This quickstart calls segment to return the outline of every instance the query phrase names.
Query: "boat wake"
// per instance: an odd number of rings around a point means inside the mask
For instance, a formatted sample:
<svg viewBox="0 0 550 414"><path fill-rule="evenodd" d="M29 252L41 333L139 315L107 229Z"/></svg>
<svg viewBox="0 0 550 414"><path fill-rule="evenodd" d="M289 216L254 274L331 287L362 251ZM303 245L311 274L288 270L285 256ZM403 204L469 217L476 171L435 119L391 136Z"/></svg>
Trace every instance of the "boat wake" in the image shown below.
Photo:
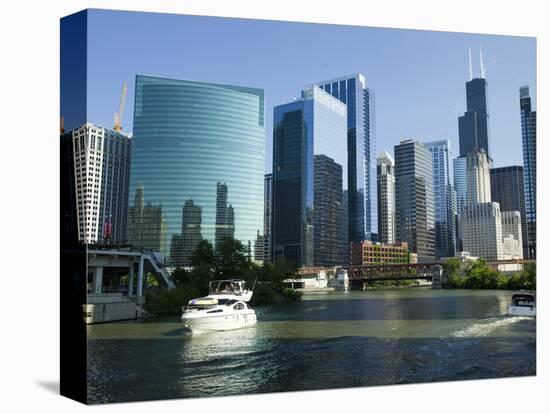
<svg viewBox="0 0 550 414"><path fill-rule="evenodd" d="M466 338L471 337L483 337L488 335L496 329L500 327L511 325L523 320L528 320L533 319L528 317L514 316L516 317L488 318L486 321L488 322L479 323L475 323L467 327L467 328L455 331L451 336L456 337Z"/></svg>

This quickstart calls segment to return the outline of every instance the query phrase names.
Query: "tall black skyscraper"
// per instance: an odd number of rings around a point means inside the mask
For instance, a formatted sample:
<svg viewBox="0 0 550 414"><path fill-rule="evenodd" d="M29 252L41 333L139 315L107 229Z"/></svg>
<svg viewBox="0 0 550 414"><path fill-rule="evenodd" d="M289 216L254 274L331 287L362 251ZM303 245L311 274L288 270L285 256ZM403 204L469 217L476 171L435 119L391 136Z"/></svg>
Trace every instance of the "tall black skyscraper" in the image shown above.
<svg viewBox="0 0 550 414"><path fill-rule="evenodd" d="M466 97L467 109L464 115L459 118L459 134L460 156L466 156L472 151L476 149L484 149L487 156L491 161L491 155L489 141L489 120L487 100L487 83L484 72L482 56L481 59L481 73L479 78L472 78L471 59L470 60L470 81L466 82Z"/></svg>
<svg viewBox="0 0 550 414"><path fill-rule="evenodd" d="M405 140L394 147L395 161L396 233L396 242L407 242L413 252L417 253L419 261L427 262L435 260L435 232L433 187L432 154L423 144L415 140Z"/></svg>
<svg viewBox="0 0 550 414"><path fill-rule="evenodd" d="M523 257L528 259L527 223L526 219L525 204L524 181L523 183L524 168L521 166L506 166L508 167L493 168L490 170L491 190L491 201L500 203L500 212L515 211L519 211L521 216Z"/></svg>
<svg viewBox="0 0 550 414"><path fill-rule="evenodd" d="M523 257L530 258L536 258L536 188L537 190L536 175L536 111L531 111L531 100L528 86L524 86L520 88L520 101L521 121L524 173L525 205L527 225L528 255Z"/></svg>
<svg viewBox="0 0 550 414"><path fill-rule="evenodd" d="M347 194L347 106L339 100L317 86L309 86L302 91L302 98L274 107L273 156L273 171L271 239L273 261L280 257L303 266L331 266L349 263L348 247Z"/></svg>
<svg viewBox="0 0 550 414"><path fill-rule="evenodd" d="M346 228L347 224L343 190L343 171L342 166L326 155L314 155L314 195L314 210L315 214L314 223L315 263L319 266L330 266L341 262L347 255Z"/></svg>

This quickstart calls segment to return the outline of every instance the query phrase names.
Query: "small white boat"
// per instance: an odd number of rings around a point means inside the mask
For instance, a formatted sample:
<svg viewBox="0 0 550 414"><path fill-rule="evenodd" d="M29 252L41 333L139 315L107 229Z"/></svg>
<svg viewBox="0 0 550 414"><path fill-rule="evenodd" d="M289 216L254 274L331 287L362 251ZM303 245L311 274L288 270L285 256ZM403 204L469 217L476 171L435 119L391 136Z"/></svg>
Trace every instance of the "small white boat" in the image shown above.
<svg viewBox="0 0 550 414"><path fill-rule="evenodd" d="M184 325L194 333L200 333L214 331L222 331L241 328L253 325L257 322L255 311L247 306L247 302L251 299L253 291L245 289L245 281L237 279L230 279L228 280L219 280L210 282L209 289L210 292L208 296L190 300L187 306L182 307L183 312L181 318Z"/></svg>
<svg viewBox="0 0 550 414"><path fill-rule="evenodd" d="M517 293L512 295L511 303L508 307L508 314L511 316L523 316L536 317L536 299L534 294L530 293Z"/></svg>

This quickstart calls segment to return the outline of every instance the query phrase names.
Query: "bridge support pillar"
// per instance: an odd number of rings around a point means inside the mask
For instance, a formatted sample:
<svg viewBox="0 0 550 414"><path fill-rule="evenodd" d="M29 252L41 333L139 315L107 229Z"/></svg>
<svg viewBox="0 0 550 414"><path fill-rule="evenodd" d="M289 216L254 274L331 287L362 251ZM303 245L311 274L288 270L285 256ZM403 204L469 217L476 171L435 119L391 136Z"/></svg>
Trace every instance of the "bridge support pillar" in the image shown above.
<svg viewBox="0 0 550 414"><path fill-rule="evenodd" d="M94 294L101 294L102 292L103 276L103 267L95 267L93 273L93 290Z"/></svg>
<svg viewBox="0 0 550 414"><path fill-rule="evenodd" d="M134 264L132 261L132 265L129 267L128 282L128 296L130 297L134 296Z"/></svg>
<svg viewBox="0 0 550 414"><path fill-rule="evenodd" d="M443 267L440 265L434 265L432 269L432 288L435 289L439 289L443 287Z"/></svg>
<svg viewBox="0 0 550 414"><path fill-rule="evenodd" d="M140 256L138 271L137 290L136 296L139 298L142 297L143 293L143 278L144 264L144 260L143 256Z"/></svg>

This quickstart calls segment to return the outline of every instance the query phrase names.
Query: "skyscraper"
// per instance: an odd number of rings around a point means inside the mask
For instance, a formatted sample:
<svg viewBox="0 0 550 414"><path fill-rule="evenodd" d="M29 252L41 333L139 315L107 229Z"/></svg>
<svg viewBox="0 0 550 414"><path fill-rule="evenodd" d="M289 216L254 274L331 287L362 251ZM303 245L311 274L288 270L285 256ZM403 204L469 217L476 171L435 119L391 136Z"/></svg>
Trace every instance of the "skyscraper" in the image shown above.
<svg viewBox="0 0 550 414"><path fill-rule="evenodd" d="M527 234L523 236L526 237L528 245L528 258L536 258L536 192L537 188L536 175L537 166L536 163L536 111L531 110L531 100L528 86L522 86L520 89L520 101L521 123L523 154L524 178L525 202L525 206L527 226Z"/></svg>
<svg viewBox="0 0 550 414"><path fill-rule="evenodd" d="M489 260L504 260L504 253L501 215L500 208L498 203L489 201L481 203L467 204L463 209L460 216L461 237L464 251L468 252L473 256Z"/></svg>
<svg viewBox="0 0 550 414"><path fill-rule="evenodd" d="M301 99L274 107L273 155L272 222L271 228L273 260L281 257L304 266L322 265L327 266L348 263L347 178L347 118L346 105L318 87L310 86L303 90Z"/></svg>
<svg viewBox="0 0 550 414"><path fill-rule="evenodd" d="M489 133L489 118L487 106L487 82L484 77L483 68L483 61L482 64L482 73L479 78L470 79L466 84L466 97L467 109L464 115L459 118L459 132L460 156L465 156L472 151L476 149L483 149L486 153L489 160L491 160Z"/></svg>
<svg viewBox="0 0 550 414"><path fill-rule="evenodd" d="M452 159L450 144L450 140L440 140L423 144L430 150L432 157L433 188L434 198L435 228L435 236L436 258L447 257L453 257L456 253L456 204L454 201L456 198L455 191L451 183L450 168L450 159Z"/></svg>
<svg viewBox="0 0 550 414"><path fill-rule="evenodd" d="M484 150L474 150L467 155L466 160L466 177L467 187L466 200L467 204L473 204L491 202L490 173L489 162Z"/></svg>
<svg viewBox="0 0 550 414"><path fill-rule="evenodd" d="M343 176L344 172L341 165L325 154L314 155L314 247L314 260L316 265L323 266L329 266L340 263L346 263L346 261L342 262L342 258L347 255L347 244L339 242L345 234L346 216L343 189Z"/></svg>
<svg viewBox="0 0 550 414"><path fill-rule="evenodd" d="M365 77L360 73L319 82L318 86L347 105L347 132L348 166L346 171L348 184L348 218L349 222L348 233L350 242L358 242L365 239L372 240L372 233L377 233L376 193L375 166L375 107L373 91L367 87Z"/></svg>
<svg viewBox="0 0 550 414"><path fill-rule="evenodd" d="M264 251L262 260L266 261L270 260L271 256L270 246L271 234L272 206L272 196L273 174L266 174L264 180Z"/></svg>
<svg viewBox="0 0 550 414"><path fill-rule="evenodd" d="M454 188L456 192L457 204L457 214L459 214L463 207L466 203L467 189L466 164L466 156L453 159L453 178Z"/></svg>
<svg viewBox="0 0 550 414"><path fill-rule="evenodd" d="M523 259L522 244L522 230L521 215L519 211L501 211L501 218L502 230L504 249L504 259Z"/></svg>
<svg viewBox="0 0 550 414"><path fill-rule="evenodd" d="M491 184L491 200L499 203L502 213L516 211L520 212L523 257L528 257L527 226L525 207L524 181L523 180L524 170L522 166L506 166L508 167L493 168L490 170Z"/></svg>
<svg viewBox="0 0 550 414"><path fill-rule="evenodd" d="M393 159L387 151L383 151L377 158L377 199L378 205L377 209L378 213L378 239L381 243L388 244L393 244L395 241L395 164Z"/></svg>
<svg viewBox="0 0 550 414"><path fill-rule="evenodd" d="M259 230L263 230L263 203L265 159L264 93L262 89L138 75L136 79L134 116L134 135L130 187L130 194L135 194L141 182L143 186L144 202L161 207L166 226L165 239L161 253L167 256L171 249L168 237L182 232L182 208L188 199L201 208L201 235L215 245L223 215L226 224L232 220L235 226L229 233L246 245L253 242ZM217 209L226 189L231 201L223 211ZM142 229L143 237L147 237L148 229Z"/></svg>
<svg viewBox="0 0 550 414"><path fill-rule="evenodd" d="M416 140L405 140L394 147L395 158L396 206L396 241L401 242L407 242L412 252L417 253L419 262L433 261L435 257L435 241L433 187L432 156L429 150L421 143Z"/></svg>
<svg viewBox="0 0 550 414"><path fill-rule="evenodd" d="M467 188L466 165L466 156L461 156L453 159L453 180L456 197L456 209L457 213L455 221L456 229L456 247L457 251L463 251L462 240L461 240L459 220L460 214L467 202Z"/></svg>
<svg viewBox="0 0 550 414"><path fill-rule="evenodd" d="M459 216L460 234L463 250L468 252L473 256L491 260L504 260L504 252L500 204L491 201L489 165L484 149L471 151L466 158L467 193L466 198L467 202L463 207Z"/></svg>
<svg viewBox="0 0 550 414"><path fill-rule="evenodd" d="M66 157L70 157L71 172L73 176L76 205L76 212L78 219L77 233L80 241L86 243L98 243L113 244L126 242L127 228L128 193L132 139L123 133L88 123L66 132L61 135L61 141L68 141L65 146L68 150Z"/></svg>

